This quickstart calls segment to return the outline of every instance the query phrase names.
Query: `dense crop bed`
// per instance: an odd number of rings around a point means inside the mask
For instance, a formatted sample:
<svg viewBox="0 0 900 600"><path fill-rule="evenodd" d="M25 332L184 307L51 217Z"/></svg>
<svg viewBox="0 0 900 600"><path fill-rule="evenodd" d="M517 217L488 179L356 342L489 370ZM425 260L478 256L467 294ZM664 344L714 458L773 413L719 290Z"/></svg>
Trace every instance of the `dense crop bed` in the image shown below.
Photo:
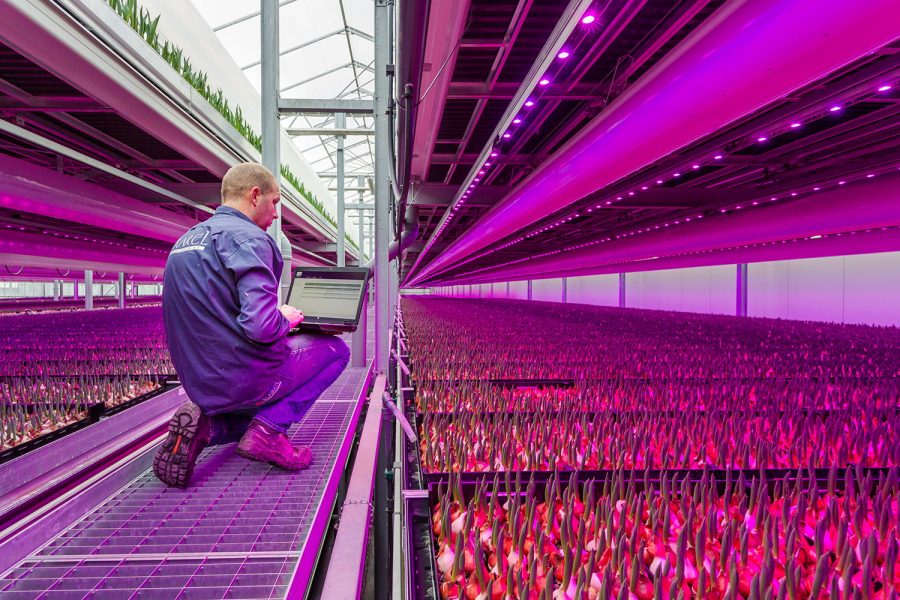
<svg viewBox="0 0 900 600"><path fill-rule="evenodd" d="M84 418L90 406L99 403L112 407L159 388L164 377L173 372L166 347L160 307L143 307L114 310L6 316L0 318L0 450L14 446Z"/></svg>
<svg viewBox="0 0 900 600"><path fill-rule="evenodd" d="M422 467L443 482L432 494L436 558L443 598L787 598L895 598L898 591L898 468L900 458L900 330L512 301L409 299L402 304L413 375ZM552 471L550 483L512 484L520 471ZM454 477L458 472L481 473L489 483L466 491ZM605 479L601 485L567 482L566 471ZM814 471L831 473L827 483L813 479ZM772 485L775 469L787 478Z"/></svg>

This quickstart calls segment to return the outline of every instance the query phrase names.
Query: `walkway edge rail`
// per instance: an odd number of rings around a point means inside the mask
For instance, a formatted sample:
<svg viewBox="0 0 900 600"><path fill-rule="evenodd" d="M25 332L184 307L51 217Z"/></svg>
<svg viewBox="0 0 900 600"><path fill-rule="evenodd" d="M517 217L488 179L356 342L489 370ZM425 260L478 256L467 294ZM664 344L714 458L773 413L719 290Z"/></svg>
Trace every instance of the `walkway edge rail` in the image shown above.
<svg viewBox="0 0 900 600"><path fill-rule="evenodd" d="M340 519L321 597L351 600L359 598L362 592L369 533L372 520L373 509L371 504L375 479L378 449L382 424L382 400L386 385L385 375L380 373L375 380L368 402L368 408L346 496L341 509ZM292 582L288 597L294 597L293 592L297 591Z"/></svg>

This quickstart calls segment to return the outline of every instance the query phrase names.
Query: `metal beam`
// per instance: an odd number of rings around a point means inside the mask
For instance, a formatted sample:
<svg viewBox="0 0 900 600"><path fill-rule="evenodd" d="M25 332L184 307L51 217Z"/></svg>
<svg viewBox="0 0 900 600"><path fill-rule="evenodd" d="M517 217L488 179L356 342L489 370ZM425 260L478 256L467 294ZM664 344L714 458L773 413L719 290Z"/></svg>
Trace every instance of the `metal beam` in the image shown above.
<svg viewBox="0 0 900 600"><path fill-rule="evenodd" d="M279 105L279 0L261 0L261 76L262 164L275 175L276 181L280 181L280 122L278 109ZM276 217L267 231L281 250L284 261L278 292L279 304L283 299L290 281L291 261L291 246L287 243L282 244L282 203L276 204Z"/></svg>
<svg viewBox="0 0 900 600"><path fill-rule="evenodd" d="M353 99L338 100L334 99L295 99L281 98L278 104L278 109L282 115L328 115L336 113L363 115L371 116L374 111L373 101Z"/></svg>
<svg viewBox="0 0 900 600"><path fill-rule="evenodd" d="M391 58L389 19L392 6L387 0L374 0L375 44L375 100L374 105L375 135L375 204L374 259L375 281L375 358L374 367L376 372L388 372L388 344L390 323L389 306L389 278L388 247L390 240L390 218L391 190L388 178L392 176L390 149L390 120L387 113L391 93L387 71ZM376 564L376 572L385 572ZM382 597L387 595L379 595L377 588L375 596Z"/></svg>
<svg viewBox="0 0 900 600"><path fill-rule="evenodd" d="M521 87L521 82L497 82L492 84L484 82L451 82L448 91L448 99L510 100L516 97ZM557 92L551 91L541 95L541 100L596 100L602 103L602 97L598 96L597 84L576 84L569 90L565 92Z"/></svg>
<svg viewBox="0 0 900 600"><path fill-rule="evenodd" d="M287 134L291 136L316 136L331 137L360 136L374 136L374 129L364 128L335 128L331 129L317 128L312 128L290 128L286 129Z"/></svg>
<svg viewBox="0 0 900 600"><path fill-rule="evenodd" d="M357 67L367 71L371 69L367 65L351 60L351 61L321 72L302 80L291 84L280 89L281 92L284 92L321 78L325 76L347 68L353 68L354 72L356 72Z"/></svg>
<svg viewBox="0 0 900 600"><path fill-rule="evenodd" d="M361 172L363 171L349 171L345 172L345 178L368 177L374 176L374 173L371 171ZM336 178L338 174L334 171L323 171L321 172L317 172L317 175L321 178Z"/></svg>
<svg viewBox="0 0 900 600"><path fill-rule="evenodd" d="M93 270L84 270L84 280L85 292L84 296L85 306L85 310L93 310L94 306L93 299Z"/></svg>
<svg viewBox="0 0 900 600"><path fill-rule="evenodd" d="M746 317L748 313L748 267L747 263L736 264L736 316L742 317Z"/></svg>
<svg viewBox="0 0 900 600"><path fill-rule="evenodd" d="M212 29L216 32L251 19L261 15L261 11L256 11L237 18L217 26ZM281 0L278 6L284 6L298 0Z"/></svg>
<svg viewBox="0 0 900 600"><path fill-rule="evenodd" d="M345 184L344 171L345 167L344 144L344 136L340 133L346 130L346 117L345 113L337 113L335 116L335 136L337 136L337 146L336 167L338 175L337 182L337 267L345 267L345 251L344 247L345 239Z"/></svg>
<svg viewBox="0 0 900 600"><path fill-rule="evenodd" d="M337 35L345 35L345 29L339 29L301 43L286 49L279 52L279 56L284 56L286 55ZM262 64L260 60L256 60L241 67L241 70L245 70Z"/></svg>

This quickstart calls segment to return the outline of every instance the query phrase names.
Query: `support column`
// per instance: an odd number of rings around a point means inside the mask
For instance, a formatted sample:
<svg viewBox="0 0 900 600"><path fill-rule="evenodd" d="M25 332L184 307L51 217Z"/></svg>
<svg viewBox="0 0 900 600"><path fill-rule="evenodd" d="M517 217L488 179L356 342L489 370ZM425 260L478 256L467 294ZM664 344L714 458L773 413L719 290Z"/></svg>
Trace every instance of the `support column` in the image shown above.
<svg viewBox="0 0 900 600"><path fill-rule="evenodd" d="M390 242L390 222L389 209L391 198L389 179L391 175L390 156L390 121L388 111L388 103L391 92L387 72L392 53L389 42L389 13L391 9L387 0L374 0L374 54L375 72L374 79L375 95L374 126L375 134L375 220L374 243L375 293L375 360L374 367L376 372L387 372L388 365L389 315L389 281L388 246ZM375 564L375 573L383 572L388 566ZM376 589L376 597L387 597L379 594Z"/></svg>
<svg viewBox="0 0 900 600"><path fill-rule="evenodd" d="M280 127L278 106L279 88L279 0L261 0L261 78L262 164L274 174L276 182L280 183ZM279 290L279 303L284 300L285 288L290 282L290 272L291 252L290 245L282 242L282 202L276 206L276 217L267 232L281 249L284 263Z"/></svg>
<svg viewBox="0 0 900 600"><path fill-rule="evenodd" d="M60 301L61 291L61 284L60 280L53 280L53 301Z"/></svg>
<svg viewBox="0 0 900 600"><path fill-rule="evenodd" d="M351 367L365 367L367 350L366 343L366 335L368 323L367 314L368 304L368 293L363 299L361 314L358 327L356 331L351 337Z"/></svg>
<svg viewBox="0 0 900 600"><path fill-rule="evenodd" d="M389 294L389 323L392 328L395 320L397 306L399 299L399 275L397 269L397 264L399 258L389 264L389 279L390 283Z"/></svg>
<svg viewBox="0 0 900 600"><path fill-rule="evenodd" d="M118 308L124 308L125 306L126 291L125 274L123 271L118 274Z"/></svg>
<svg viewBox="0 0 900 600"><path fill-rule="evenodd" d="M562 281L562 288L561 299L562 303L567 303L567 278L563 276Z"/></svg>
<svg viewBox="0 0 900 600"><path fill-rule="evenodd" d="M393 0L374 0L374 127L375 134L374 165L375 180L374 243L373 259L375 282L374 372L387 375L389 367L389 305L390 281L388 253L391 232L389 211L391 196L389 179L392 175L390 148L390 119L388 105L391 92L387 70L392 54L390 39L390 12L393 8ZM373 551L374 598L388 598L390 594L389 524L386 471L391 461L390 418L386 409L382 408L381 440L379 447L373 505Z"/></svg>
<svg viewBox="0 0 900 600"><path fill-rule="evenodd" d="M358 265L361 266L365 263L364 256L365 244L364 219L365 213L361 208L358 212L358 230L359 258ZM357 176L358 198L358 204L362 205L364 193L363 188L365 184L363 176Z"/></svg>
<svg viewBox="0 0 900 600"><path fill-rule="evenodd" d="M86 310L93 310L93 270L84 270L84 282L85 288L84 297Z"/></svg>
<svg viewBox="0 0 900 600"><path fill-rule="evenodd" d="M745 263L736 265L736 316L746 317L748 313L748 306L747 302L748 294L748 265Z"/></svg>
<svg viewBox="0 0 900 600"><path fill-rule="evenodd" d="M618 273L618 305L621 309L626 307L626 273Z"/></svg>
<svg viewBox="0 0 900 600"><path fill-rule="evenodd" d="M337 267L345 267L345 162L344 141L346 136L342 135L337 135L337 141L336 163L337 176ZM338 129L346 129L346 117L345 113L335 113L335 127Z"/></svg>
<svg viewBox="0 0 900 600"><path fill-rule="evenodd" d="M533 289L532 280L528 280L527 283L527 300L532 300L533 298Z"/></svg>

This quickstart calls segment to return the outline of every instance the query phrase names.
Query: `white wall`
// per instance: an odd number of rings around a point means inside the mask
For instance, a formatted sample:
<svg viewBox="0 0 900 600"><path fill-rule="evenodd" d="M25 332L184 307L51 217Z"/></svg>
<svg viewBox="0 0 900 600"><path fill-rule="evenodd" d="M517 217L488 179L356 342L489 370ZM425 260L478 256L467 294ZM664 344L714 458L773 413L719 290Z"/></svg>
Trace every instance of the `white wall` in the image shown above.
<svg viewBox="0 0 900 600"><path fill-rule="evenodd" d="M555 278L553 279L533 280L532 285L532 300L554 302L562 302L562 278Z"/></svg>
<svg viewBox="0 0 900 600"><path fill-rule="evenodd" d="M748 270L748 315L778 318L900 326L900 252L758 263L750 264Z"/></svg>
<svg viewBox="0 0 900 600"><path fill-rule="evenodd" d="M618 275L613 273L608 275L600 275L577 277L571 277L567 279L567 302L572 303L587 304L605 306L618 306Z"/></svg>
<svg viewBox="0 0 900 600"><path fill-rule="evenodd" d="M509 298L516 299L520 299L527 300L527 281L515 281L510 283Z"/></svg>
<svg viewBox="0 0 900 600"><path fill-rule="evenodd" d="M736 303L736 267L732 265L630 273L626 274L626 303L627 307L719 314L734 314Z"/></svg>

